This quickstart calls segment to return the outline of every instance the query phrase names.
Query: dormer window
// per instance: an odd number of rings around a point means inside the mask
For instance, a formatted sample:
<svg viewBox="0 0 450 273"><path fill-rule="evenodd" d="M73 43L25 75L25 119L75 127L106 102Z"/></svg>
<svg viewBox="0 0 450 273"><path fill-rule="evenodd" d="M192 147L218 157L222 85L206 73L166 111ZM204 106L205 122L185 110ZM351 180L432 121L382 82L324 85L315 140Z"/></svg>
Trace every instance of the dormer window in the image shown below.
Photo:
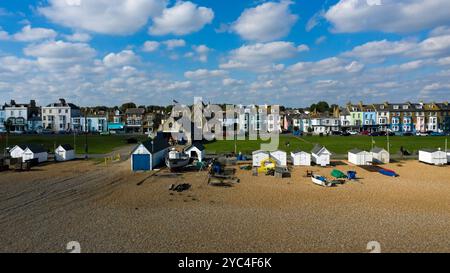
<svg viewBox="0 0 450 273"><path fill-rule="evenodd" d="M386 106L382 105L381 104L380 109L384 109L385 107Z"/></svg>
<svg viewBox="0 0 450 273"><path fill-rule="evenodd" d="M409 108L409 106L407 105L403 105L403 109L405 110Z"/></svg>
<svg viewBox="0 0 450 273"><path fill-rule="evenodd" d="M399 106L398 105L394 105L393 107L395 110L399 109Z"/></svg>

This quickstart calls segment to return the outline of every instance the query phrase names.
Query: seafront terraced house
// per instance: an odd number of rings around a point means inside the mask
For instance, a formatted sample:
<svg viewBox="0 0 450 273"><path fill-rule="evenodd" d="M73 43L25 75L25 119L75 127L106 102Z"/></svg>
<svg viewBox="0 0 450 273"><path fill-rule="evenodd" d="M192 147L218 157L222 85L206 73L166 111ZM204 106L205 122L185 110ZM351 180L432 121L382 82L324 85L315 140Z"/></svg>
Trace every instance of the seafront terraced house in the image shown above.
<svg viewBox="0 0 450 273"><path fill-rule="evenodd" d="M362 103L361 103L357 105L352 105L351 102L347 104L347 109L350 114L349 120L350 126L351 129L360 131L362 128L363 120L363 116L364 110L363 112L363 107Z"/></svg>
<svg viewBox="0 0 450 273"><path fill-rule="evenodd" d="M71 103L67 103L64 99L60 99L59 102L50 104L45 107L42 107L42 122L44 129L50 130L55 132L64 131L69 131L73 129L72 122L72 118L80 117L81 112L79 107Z"/></svg>
<svg viewBox="0 0 450 273"><path fill-rule="evenodd" d="M443 102L445 103L439 103L438 106L440 108L441 112L440 128L445 132L450 132L450 106L448 102Z"/></svg>
<svg viewBox="0 0 450 273"><path fill-rule="evenodd" d="M29 130L28 125L28 120L32 118L39 117L40 110L35 101L31 100L29 104L23 104L17 103L13 100L11 100L10 104L4 106L5 114L5 119L11 126L10 131L18 133L25 132Z"/></svg>
<svg viewBox="0 0 450 273"><path fill-rule="evenodd" d="M360 106L363 111L363 119L362 123L363 129L364 131L373 132L377 131L378 126L377 123L377 113L376 109L374 105L362 105Z"/></svg>
<svg viewBox="0 0 450 273"><path fill-rule="evenodd" d="M5 118L5 111L4 106L0 106L0 133L2 133L6 131L5 126L4 127L6 119Z"/></svg>
<svg viewBox="0 0 450 273"><path fill-rule="evenodd" d="M399 103L389 104L390 116L390 130L396 134L405 133L412 133L416 131L414 122L417 115L417 112L421 112L422 108L421 104L414 104L407 102L409 103Z"/></svg>
<svg viewBox="0 0 450 273"><path fill-rule="evenodd" d="M386 102L382 104L374 104L373 107L375 108L376 114L376 119L377 131L381 132L379 131L387 132L390 126L390 117L389 104L390 103Z"/></svg>

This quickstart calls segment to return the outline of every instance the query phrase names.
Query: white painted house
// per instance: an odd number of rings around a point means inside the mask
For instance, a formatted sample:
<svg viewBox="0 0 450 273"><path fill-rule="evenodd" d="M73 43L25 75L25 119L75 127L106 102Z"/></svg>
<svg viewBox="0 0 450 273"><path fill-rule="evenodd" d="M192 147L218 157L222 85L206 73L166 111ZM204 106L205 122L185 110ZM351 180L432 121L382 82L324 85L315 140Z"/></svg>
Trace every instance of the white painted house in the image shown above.
<svg viewBox="0 0 450 273"><path fill-rule="evenodd" d="M39 164L48 160L48 154L45 148L41 145L27 145L27 147L24 151L23 153L22 160L24 162L28 160L37 159Z"/></svg>
<svg viewBox="0 0 450 273"><path fill-rule="evenodd" d="M260 167L262 162L270 158L270 156L269 152L264 151L260 150L252 152L252 156L253 166L258 167Z"/></svg>
<svg viewBox="0 0 450 273"><path fill-rule="evenodd" d="M372 153L365 151L364 151L357 149L353 149L348 152L348 161L353 164L355 165L362 166L372 165L373 160Z"/></svg>
<svg viewBox="0 0 450 273"><path fill-rule="evenodd" d="M194 143L185 149L185 153L191 158L198 159L199 162L202 162L205 156L205 150L204 145L198 142L194 142Z"/></svg>
<svg viewBox="0 0 450 273"><path fill-rule="evenodd" d="M150 140L140 144L132 151L131 160L131 167L132 171L148 171L152 170L157 166L163 164L168 151L169 145L166 139L162 135L158 134L153 140Z"/></svg>
<svg viewBox="0 0 450 273"><path fill-rule="evenodd" d="M320 145L316 145L311 152L312 156L312 162L313 162L317 165L324 167L328 165L330 165L331 153L330 151L329 151L324 147Z"/></svg>
<svg viewBox="0 0 450 273"><path fill-rule="evenodd" d="M73 147L71 145L67 144L65 144L58 146L55 150L55 160L58 161L67 161L75 159L75 151Z"/></svg>
<svg viewBox="0 0 450 273"><path fill-rule="evenodd" d="M275 150L277 151L270 152L270 157L272 157L276 162L277 166L287 166L287 156L286 152L279 150Z"/></svg>
<svg viewBox="0 0 450 273"><path fill-rule="evenodd" d="M390 155L388 151L382 148L376 147L371 150L374 164L375 163L382 164L386 164L390 163Z"/></svg>
<svg viewBox="0 0 450 273"><path fill-rule="evenodd" d="M298 151L296 152L291 152L291 156L292 162L294 166L310 166L311 164L311 154L303 151Z"/></svg>
<svg viewBox="0 0 450 273"><path fill-rule="evenodd" d="M446 152L443 151L439 149L425 149L419 151L419 161L430 164L435 165L444 165L448 163L447 156Z"/></svg>
<svg viewBox="0 0 450 273"><path fill-rule="evenodd" d="M11 158L22 158L24 152L27 147L26 145L17 145L15 146L9 150L9 155L10 153Z"/></svg>

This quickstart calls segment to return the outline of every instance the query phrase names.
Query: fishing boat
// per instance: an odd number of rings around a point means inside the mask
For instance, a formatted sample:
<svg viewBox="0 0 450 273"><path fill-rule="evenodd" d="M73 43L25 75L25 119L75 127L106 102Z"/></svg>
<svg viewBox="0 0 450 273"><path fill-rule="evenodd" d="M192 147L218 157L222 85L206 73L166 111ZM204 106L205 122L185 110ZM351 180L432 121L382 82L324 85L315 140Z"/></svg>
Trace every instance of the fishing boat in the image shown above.
<svg viewBox="0 0 450 273"><path fill-rule="evenodd" d="M383 169L383 168L379 170L379 173L384 175L392 177L396 177L398 176L395 171L387 169Z"/></svg>
<svg viewBox="0 0 450 273"><path fill-rule="evenodd" d="M313 175L311 178L313 183L322 186L327 187L331 187L335 185L335 183L331 182L328 181L325 177L317 175Z"/></svg>
<svg viewBox="0 0 450 273"><path fill-rule="evenodd" d="M175 170L180 169L189 165L190 161L190 157L186 154L183 152L177 151L176 149L172 149L168 154L165 160L166 166L171 170Z"/></svg>

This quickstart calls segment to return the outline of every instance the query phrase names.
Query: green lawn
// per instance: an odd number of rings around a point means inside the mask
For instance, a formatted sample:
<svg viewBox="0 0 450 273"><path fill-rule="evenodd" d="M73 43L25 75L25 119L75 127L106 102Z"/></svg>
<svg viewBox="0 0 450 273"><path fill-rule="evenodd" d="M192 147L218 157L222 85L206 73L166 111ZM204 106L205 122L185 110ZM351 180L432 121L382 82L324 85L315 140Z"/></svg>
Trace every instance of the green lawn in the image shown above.
<svg viewBox="0 0 450 273"><path fill-rule="evenodd" d="M56 135L42 135L38 136L34 135L10 135L8 141L8 146L11 147L18 144L41 144L51 151L53 151L55 146L62 144L69 144L76 147L76 152L80 154L84 153L85 145L85 135L79 135L75 137L72 135ZM106 154L122 146L127 145L126 139L132 136L118 135L103 136L97 135L88 135L88 150L89 154ZM6 138L3 134L0 138L0 145L2 151L6 145ZM147 136L141 135L143 136L135 136L139 141L145 140Z"/></svg>
<svg viewBox="0 0 450 273"><path fill-rule="evenodd" d="M344 155L353 148L357 148L370 151L372 143L371 142L372 138L368 136L352 136L348 137L336 136L313 136L295 137L291 135L280 135L279 149L289 152L295 150L300 150L310 151L316 143L323 145L329 149L332 153ZM390 138L390 150L392 154L399 152L401 145L408 151L413 152L423 148L445 148L445 137L418 137L414 136L408 137L394 136ZM219 141L211 142L205 145L208 153L230 153L234 151L234 141L225 141ZM254 151L260 149L260 145L263 141L253 141L248 140L244 141L237 141L237 151L246 154L250 154ZM374 137L375 145L386 149L387 141L387 137ZM289 147L286 146L286 142L290 143Z"/></svg>

